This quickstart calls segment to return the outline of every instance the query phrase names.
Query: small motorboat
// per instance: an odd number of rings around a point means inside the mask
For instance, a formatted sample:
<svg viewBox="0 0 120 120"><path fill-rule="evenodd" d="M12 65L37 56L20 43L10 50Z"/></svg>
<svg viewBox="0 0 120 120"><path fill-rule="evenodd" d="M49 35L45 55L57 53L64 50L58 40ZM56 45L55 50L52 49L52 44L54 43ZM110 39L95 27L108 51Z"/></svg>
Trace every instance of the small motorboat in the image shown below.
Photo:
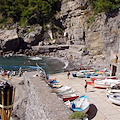
<svg viewBox="0 0 120 120"><path fill-rule="evenodd" d="M98 76L98 74L96 73L90 73L85 75L86 78L90 78L92 76Z"/></svg>
<svg viewBox="0 0 120 120"><path fill-rule="evenodd" d="M77 77L77 72L75 72L73 73L72 74L73 77Z"/></svg>
<svg viewBox="0 0 120 120"><path fill-rule="evenodd" d="M90 76L91 81L99 80L110 79L116 80L116 76L107 76L109 77L103 76Z"/></svg>
<svg viewBox="0 0 120 120"><path fill-rule="evenodd" d="M116 93L120 94L120 83L119 85L115 85L110 87L106 89L106 94L109 99L109 95L112 94Z"/></svg>
<svg viewBox="0 0 120 120"><path fill-rule="evenodd" d="M113 103L119 105L120 105L120 94L116 93L112 94L109 95L109 100Z"/></svg>
<svg viewBox="0 0 120 120"><path fill-rule="evenodd" d="M72 94L76 91L73 90L68 90L70 91L60 92L58 94L59 96L63 95Z"/></svg>
<svg viewBox="0 0 120 120"><path fill-rule="evenodd" d="M74 112L77 111L86 113L89 109L90 105L90 101L88 97L86 95L82 95L84 96L79 97L72 102L70 107Z"/></svg>
<svg viewBox="0 0 120 120"><path fill-rule="evenodd" d="M94 86L94 81L88 81L87 84L93 86Z"/></svg>
<svg viewBox="0 0 120 120"><path fill-rule="evenodd" d="M64 102L69 100L70 101L74 100L79 97L77 94L66 94L68 95L64 95L60 98L62 98Z"/></svg>
<svg viewBox="0 0 120 120"><path fill-rule="evenodd" d="M52 88L59 88L63 86L64 85L62 85L59 83L52 83L48 85Z"/></svg>
<svg viewBox="0 0 120 120"><path fill-rule="evenodd" d="M90 76L91 81L95 81L96 79L103 80L107 77L105 76Z"/></svg>
<svg viewBox="0 0 120 120"><path fill-rule="evenodd" d="M95 80L94 82L94 86L97 88L105 88L103 89L110 87L112 85L120 84L120 80L106 79L104 80Z"/></svg>
<svg viewBox="0 0 120 120"><path fill-rule="evenodd" d="M55 90L57 93L62 93L68 91L69 91L71 90L71 86L62 86L62 87Z"/></svg>

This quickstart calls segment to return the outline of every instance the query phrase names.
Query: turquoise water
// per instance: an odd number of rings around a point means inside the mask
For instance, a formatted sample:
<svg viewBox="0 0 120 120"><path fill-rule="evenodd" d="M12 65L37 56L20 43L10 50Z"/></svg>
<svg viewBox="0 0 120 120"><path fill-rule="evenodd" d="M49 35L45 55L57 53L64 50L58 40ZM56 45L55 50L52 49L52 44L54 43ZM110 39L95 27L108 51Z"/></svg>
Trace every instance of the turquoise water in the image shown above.
<svg viewBox="0 0 120 120"><path fill-rule="evenodd" d="M17 74L18 72L20 67L25 66L22 68L24 72L25 70L30 71L36 71L36 68L30 68L28 67L30 66L34 66L36 67L36 63L41 67L44 69L47 74L53 73L57 73L65 71L62 69L64 69L65 63L59 59L51 57L34 57L18 56L12 56L10 57L0 57L0 65L1 69L12 70L16 71Z"/></svg>

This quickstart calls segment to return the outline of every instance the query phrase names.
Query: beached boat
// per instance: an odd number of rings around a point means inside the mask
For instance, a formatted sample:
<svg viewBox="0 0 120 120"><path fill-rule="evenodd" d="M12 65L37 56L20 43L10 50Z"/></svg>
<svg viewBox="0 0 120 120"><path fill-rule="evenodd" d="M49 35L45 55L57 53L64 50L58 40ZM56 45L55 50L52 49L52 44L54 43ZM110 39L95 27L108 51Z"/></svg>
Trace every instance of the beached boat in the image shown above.
<svg viewBox="0 0 120 120"><path fill-rule="evenodd" d="M116 76L109 76L105 79L116 79Z"/></svg>
<svg viewBox="0 0 120 120"><path fill-rule="evenodd" d="M94 86L97 88L107 88L111 86L112 84L112 86L118 84L120 84L120 80L106 79L104 80L95 80L94 82Z"/></svg>
<svg viewBox="0 0 120 120"><path fill-rule="evenodd" d="M79 97L77 94L71 94L67 95L64 95L60 98L62 98L64 102L69 100L70 101L74 100Z"/></svg>
<svg viewBox="0 0 120 120"><path fill-rule="evenodd" d="M57 93L62 93L63 92L70 91L71 90L71 86L62 86L62 87L55 90Z"/></svg>
<svg viewBox="0 0 120 120"><path fill-rule="evenodd" d="M114 85L116 86L112 86L106 89L106 94L108 98L110 94L112 94L116 93L120 94L120 85Z"/></svg>
<svg viewBox="0 0 120 120"><path fill-rule="evenodd" d="M90 78L92 76L98 76L98 74L96 73L90 73L85 75L86 78Z"/></svg>
<svg viewBox="0 0 120 120"><path fill-rule="evenodd" d="M116 79L116 76L108 76L110 77L102 76L90 76L91 81L94 81L98 79L100 80L109 79Z"/></svg>
<svg viewBox="0 0 120 120"><path fill-rule="evenodd" d="M77 77L77 72L75 72L73 73L72 74L73 77Z"/></svg>
<svg viewBox="0 0 120 120"><path fill-rule="evenodd" d="M78 72L77 71L76 76L80 78L84 78L85 77L84 73L80 72Z"/></svg>
<svg viewBox="0 0 120 120"><path fill-rule="evenodd" d="M90 76L90 80L93 81L97 80L95 79L103 80L107 77L105 76Z"/></svg>
<svg viewBox="0 0 120 120"><path fill-rule="evenodd" d="M68 90L70 91L60 92L58 94L59 96L63 95L72 94L76 91L73 90Z"/></svg>
<svg viewBox="0 0 120 120"><path fill-rule="evenodd" d="M115 94L110 94L109 96L109 100L113 103L119 105L120 105L120 94L114 93Z"/></svg>
<svg viewBox="0 0 120 120"><path fill-rule="evenodd" d="M72 102L70 107L73 111L77 111L86 113L89 109L90 105L90 101L88 97L84 95L76 99Z"/></svg>
<svg viewBox="0 0 120 120"><path fill-rule="evenodd" d="M62 85L59 83L52 83L48 85L52 88L59 88L63 86L64 85Z"/></svg>
<svg viewBox="0 0 120 120"><path fill-rule="evenodd" d="M94 86L94 81L88 81L87 84L93 86Z"/></svg>

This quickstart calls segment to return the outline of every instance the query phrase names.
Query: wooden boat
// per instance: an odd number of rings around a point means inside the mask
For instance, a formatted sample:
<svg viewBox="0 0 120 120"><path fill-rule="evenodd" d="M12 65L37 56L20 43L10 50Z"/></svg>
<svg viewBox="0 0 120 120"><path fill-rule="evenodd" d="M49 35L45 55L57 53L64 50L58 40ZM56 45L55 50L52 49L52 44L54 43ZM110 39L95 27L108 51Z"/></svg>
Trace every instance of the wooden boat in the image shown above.
<svg viewBox="0 0 120 120"><path fill-rule="evenodd" d="M110 79L116 79L116 76L108 76L110 77L102 76L90 76L91 81L94 81L100 79L98 80Z"/></svg>
<svg viewBox="0 0 120 120"><path fill-rule="evenodd" d="M64 95L60 98L62 98L64 102L69 100L70 101L74 100L79 97L77 94L71 94L67 95Z"/></svg>
<svg viewBox="0 0 120 120"><path fill-rule="evenodd" d="M73 77L77 77L77 72L75 72L73 73L72 74Z"/></svg>
<svg viewBox="0 0 120 120"><path fill-rule="evenodd" d="M114 93L115 94L110 94L109 99L112 103L119 105L120 105L120 94Z"/></svg>
<svg viewBox="0 0 120 120"><path fill-rule="evenodd" d="M87 84L93 86L94 86L94 81L88 81Z"/></svg>
<svg viewBox="0 0 120 120"><path fill-rule="evenodd" d="M76 76L80 78L84 78L85 77L84 73L78 72L77 71Z"/></svg>
<svg viewBox="0 0 120 120"><path fill-rule="evenodd" d="M105 79L116 79L116 76L109 76Z"/></svg>
<svg viewBox="0 0 120 120"><path fill-rule="evenodd" d="M105 76L90 76L90 80L93 81L97 80L95 79L103 80L107 77Z"/></svg>
<svg viewBox="0 0 120 120"><path fill-rule="evenodd" d="M72 94L76 91L72 90L68 90L70 91L60 92L59 91L58 95L63 95Z"/></svg>
<svg viewBox="0 0 120 120"><path fill-rule="evenodd" d="M65 92L71 90L71 86L62 86L62 87L55 90L58 94L59 93Z"/></svg>
<svg viewBox="0 0 120 120"><path fill-rule="evenodd" d="M77 111L86 113L89 109L90 105L90 101L88 97L84 95L76 99L72 102L70 107L73 111Z"/></svg>
<svg viewBox="0 0 120 120"><path fill-rule="evenodd" d="M94 82L94 86L97 88L107 88L111 86L112 85L120 84L120 80L106 79L104 80L95 80Z"/></svg>
<svg viewBox="0 0 120 120"><path fill-rule="evenodd" d="M106 94L109 99L109 95L112 94L116 93L120 94L120 85L116 85L111 87L110 87L106 89Z"/></svg>
<svg viewBox="0 0 120 120"><path fill-rule="evenodd" d="M59 83L52 83L48 85L52 88L59 88L63 86L64 85L62 85Z"/></svg>
<svg viewBox="0 0 120 120"><path fill-rule="evenodd" d="M96 73L90 73L85 75L86 78L90 78L92 76L98 76L98 74Z"/></svg>

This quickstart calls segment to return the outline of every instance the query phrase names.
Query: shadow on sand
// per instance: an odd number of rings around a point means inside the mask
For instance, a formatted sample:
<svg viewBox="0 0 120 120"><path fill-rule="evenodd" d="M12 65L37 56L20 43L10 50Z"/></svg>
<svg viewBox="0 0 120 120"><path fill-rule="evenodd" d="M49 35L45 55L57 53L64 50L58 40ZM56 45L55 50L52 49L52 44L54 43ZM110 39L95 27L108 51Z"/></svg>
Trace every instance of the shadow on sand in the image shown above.
<svg viewBox="0 0 120 120"><path fill-rule="evenodd" d="M90 90L92 91L87 91L90 92L95 92L95 90Z"/></svg>
<svg viewBox="0 0 120 120"><path fill-rule="evenodd" d="M97 112L97 108L94 104L90 104L90 107L88 113L87 111L88 116L88 119L90 120L94 118L96 116Z"/></svg>

